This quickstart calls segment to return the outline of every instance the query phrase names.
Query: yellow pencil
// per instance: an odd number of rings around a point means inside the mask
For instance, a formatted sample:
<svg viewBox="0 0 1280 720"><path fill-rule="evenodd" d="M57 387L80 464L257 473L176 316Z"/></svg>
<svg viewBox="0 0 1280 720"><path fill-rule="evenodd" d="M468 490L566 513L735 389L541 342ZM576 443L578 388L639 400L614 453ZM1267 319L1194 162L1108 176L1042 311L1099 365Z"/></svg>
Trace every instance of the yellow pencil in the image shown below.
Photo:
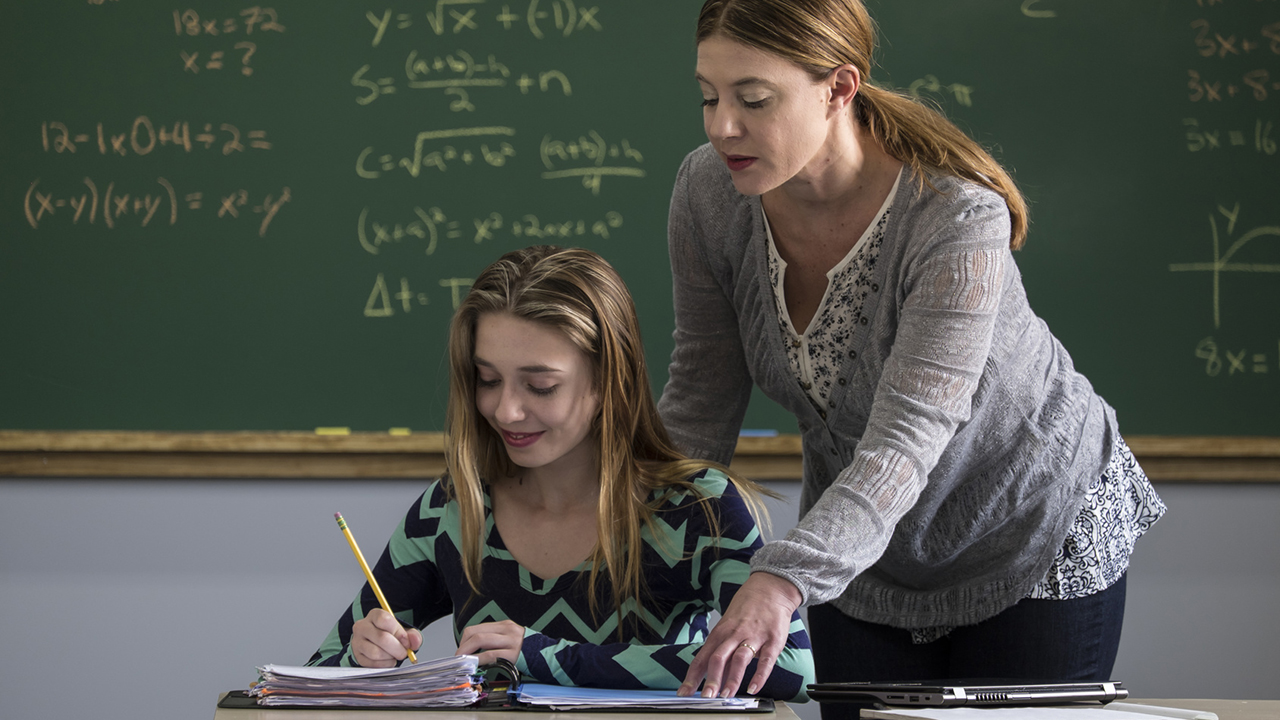
<svg viewBox="0 0 1280 720"><path fill-rule="evenodd" d="M340 513L335 513L335 518L358 561L366 577L368 582L384 610L394 617L394 613L376 581L359 547ZM406 648L408 659L416 665L417 660L413 651Z"/></svg>

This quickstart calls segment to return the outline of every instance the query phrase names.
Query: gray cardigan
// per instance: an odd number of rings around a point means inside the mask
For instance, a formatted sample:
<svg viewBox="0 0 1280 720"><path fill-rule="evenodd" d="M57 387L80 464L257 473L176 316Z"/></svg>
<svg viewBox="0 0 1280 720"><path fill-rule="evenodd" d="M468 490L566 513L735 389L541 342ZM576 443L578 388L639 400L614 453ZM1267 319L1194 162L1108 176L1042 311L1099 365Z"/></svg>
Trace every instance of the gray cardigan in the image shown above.
<svg viewBox="0 0 1280 720"><path fill-rule="evenodd" d="M1045 574L1079 510L1086 488L1103 471L1117 438L1115 412L1098 396L1042 321L1031 310L1009 247L1009 216L1001 197L982 187L952 178L931 178L936 193L905 168L872 275L871 287L827 407L817 408L788 366L767 269L768 253L759 197L739 195L715 151L706 145L689 154L679 172L670 208L669 237L676 319L675 348L659 409L676 443L691 455L726 463L731 459L753 383L797 418L803 437L803 484L799 524L782 539L768 544L753 557L752 571L766 571L794 582L808 604L829 602L854 618L905 628L972 624L992 616L1024 597Z"/></svg>

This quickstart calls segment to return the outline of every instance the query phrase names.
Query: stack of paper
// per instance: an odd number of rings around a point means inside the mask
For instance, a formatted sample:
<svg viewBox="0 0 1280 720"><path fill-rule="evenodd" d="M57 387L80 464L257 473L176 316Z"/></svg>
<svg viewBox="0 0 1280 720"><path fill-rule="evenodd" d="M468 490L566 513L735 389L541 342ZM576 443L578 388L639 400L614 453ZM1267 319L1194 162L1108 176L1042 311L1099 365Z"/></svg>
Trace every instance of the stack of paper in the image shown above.
<svg viewBox="0 0 1280 720"><path fill-rule="evenodd" d="M741 711L757 709L759 703L755 698L738 697L720 698L678 697L675 690L616 690L596 688L565 687L533 683L524 683L519 686L518 701L522 704L559 710L603 709L624 707L633 710L684 710L713 711L720 710Z"/></svg>
<svg viewBox="0 0 1280 720"><path fill-rule="evenodd" d="M249 695L256 698L260 706L337 706L424 707L465 706L477 702L482 692L482 676L478 675L478 657L463 655L384 669L266 665L257 668L261 679L249 690Z"/></svg>

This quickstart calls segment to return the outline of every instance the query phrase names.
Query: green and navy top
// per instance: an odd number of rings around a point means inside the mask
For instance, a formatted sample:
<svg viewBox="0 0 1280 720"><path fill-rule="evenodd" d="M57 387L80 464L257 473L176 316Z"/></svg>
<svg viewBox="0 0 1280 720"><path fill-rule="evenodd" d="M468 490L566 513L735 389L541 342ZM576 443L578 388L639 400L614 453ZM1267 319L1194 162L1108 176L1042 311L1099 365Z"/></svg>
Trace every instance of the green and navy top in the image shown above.
<svg viewBox="0 0 1280 720"><path fill-rule="evenodd" d="M623 604L622 640L618 633L618 618L607 581L601 584L595 617L588 608L590 560L558 577L541 579L515 561L496 529L486 487L481 592L475 597L462 570L459 505L448 497L441 481L435 481L411 507L372 571L399 620L419 628L452 613L456 639L466 626L509 619L526 628L517 668L527 677L542 683L627 689L673 689L679 687L697 650L707 636L710 611L723 612L750 573L749 558L762 544L761 534L736 488L720 471L707 470L691 479L719 522L716 535L697 496L687 491L673 491L655 511L652 528L642 531L644 579L647 590L638 621L634 599ZM785 700L805 700L805 686L813 681L813 664L808 636L798 614L793 614L788 641L760 695ZM349 644L353 624L379 603L367 582L308 664L356 666ZM755 673L754 660L744 676Z"/></svg>

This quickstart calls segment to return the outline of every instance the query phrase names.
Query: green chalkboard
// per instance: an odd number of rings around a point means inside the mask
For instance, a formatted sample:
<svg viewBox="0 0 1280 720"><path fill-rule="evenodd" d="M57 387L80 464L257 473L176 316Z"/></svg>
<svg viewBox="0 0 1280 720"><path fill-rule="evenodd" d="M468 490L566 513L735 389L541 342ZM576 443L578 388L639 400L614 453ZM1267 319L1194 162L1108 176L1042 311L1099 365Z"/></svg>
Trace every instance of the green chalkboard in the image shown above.
<svg viewBox="0 0 1280 720"><path fill-rule="evenodd" d="M684 154L703 141L691 35L699 0L438 0L400 5L282 1L270 5L218 2L167 6L127 0L80 0L7 6L0 38L0 428L162 430L440 429L445 398L443 340L454 297L481 268L506 250L537 242L583 245L615 263L636 295L656 387L664 383L672 323L664 225L672 178ZM1033 224L1027 249L1017 255L1033 303L1134 434L1280 435L1280 154L1280 4L1271 0L884 0L870 4L885 39L874 78L934 100L1009 166L1031 199ZM758 397L745 424L794 432L794 420Z"/></svg>
<svg viewBox="0 0 1280 720"><path fill-rule="evenodd" d="M931 98L1010 167L1031 202L1032 226L1027 247L1016 255L1032 303L1101 394L1116 408L1126 434L1280 435L1280 121L1280 3L1251 0L1045 0L904 2L883 0L872 6L884 33L884 80Z"/></svg>

